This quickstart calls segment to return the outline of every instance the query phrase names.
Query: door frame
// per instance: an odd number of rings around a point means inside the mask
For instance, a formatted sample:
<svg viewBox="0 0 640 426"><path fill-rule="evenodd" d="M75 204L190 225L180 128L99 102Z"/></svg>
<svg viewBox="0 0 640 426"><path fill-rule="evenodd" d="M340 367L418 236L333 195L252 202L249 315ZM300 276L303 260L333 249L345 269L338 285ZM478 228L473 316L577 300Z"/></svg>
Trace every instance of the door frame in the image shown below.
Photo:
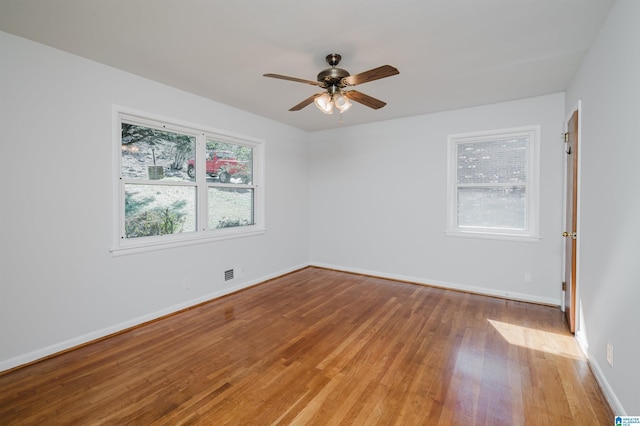
<svg viewBox="0 0 640 426"><path fill-rule="evenodd" d="M575 320L575 335L578 339L582 327L580 303L580 261L581 209L581 201L580 190L581 186L582 132L582 125L583 121L582 108L582 101L578 100L574 107L569 109L569 113L566 116L563 124L565 133L569 131L568 126L570 120L574 112L578 111L578 134L577 143L578 147L577 174L577 191L576 195L577 199L576 216L576 232L578 236L574 255L576 262L575 289L576 289L574 310ZM567 230L567 170L567 162L565 156L565 146L563 137L563 187L562 230ZM561 282L564 282L566 274L566 251L562 248L562 255ZM566 290L561 290L561 308L562 312L566 312L565 297ZM560 236L563 247L565 243L564 238Z"/></svg>

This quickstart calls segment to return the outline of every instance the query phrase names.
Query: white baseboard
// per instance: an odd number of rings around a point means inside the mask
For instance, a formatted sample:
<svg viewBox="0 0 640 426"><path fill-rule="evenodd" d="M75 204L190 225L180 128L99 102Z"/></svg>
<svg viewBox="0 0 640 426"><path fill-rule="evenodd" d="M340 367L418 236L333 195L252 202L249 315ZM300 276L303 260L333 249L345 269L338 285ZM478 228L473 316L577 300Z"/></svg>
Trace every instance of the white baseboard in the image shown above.
<svg viewBox="0 0 640 426"><path fill-rule="evenodd" d="M627 413L617 396L608 382L604 373L599 364L594 357L591 356L586 337L582 331L577 330L575 336L581 348L587 359L594 376L600 387L615 416L627 416Z"/></svg>
<svg viewBox="0 0 640 426"><path fill-rule="evenodd" d="M315 262L302 264L248 281L240 282L236 285L154 312L58 343L0 362L0 372L24 365L96 340L199 304L304 268L308 266L313 266L347 272L373 276L432 286L521 301L560 306L561 299L546 298L525 294L501 291L491 289L401 275ZM589 356L588 346L583 336L577 332L576 338L587 358L595 377L604 393L615 414L623 416L627 415L622 405L609 384L603 372L595 359Z"/></svg>
<svg viewBox="0 0 640 426"><path fill-rule="evenodd" d="M309 266L308 264L302 264L261 277L253 280L240 282L233 286L227 287L222 290L204 295L200 297L178 304L144 315L98 330L20 355L6 360L0 361L0 372L4 371L42 359L47 357L82 345L156 319L237 291Z"/></svg>
<svg viewBox="0 0 640 426"><path fill-rule="evenodd" d="M0 362L0 371L4 371L39 360L63 351L74 348L110 335L162 317L190 307L295 271L310 266L314 266L348 272L374 276L426 285L515 300L560 306L560 299L546 298L525 294L501 291L491 289L446 282L396 274L391 274L382 272L315 262L299 265L248 281L243 281L233 286L175 305L98 330L14 357Z"/></svg>
<svg viewBox="0 0 640 426"><path fill-rule="evenodd" d="M588 361L596 379L601 388L606 399L614 413L615 416L626 416L628 415L625 410L615 393L609 384L604 374L596 360L593 358L588 356Z"/></svg>
<svg viewBox="0 0 640 426"><path fill-rule="evenodd" d="M556 306L560 306L561 302L560 298L548 298L532 295L520 293L503 291L487 288L478 287L461 284L446 282L396 274L391 274L382 272L346 267L342 266L315 262L311 262L309 266L314 266L348 272L402 281L448 289L457 290L477 294L498 297L512 300L529 302Z"/></svg>

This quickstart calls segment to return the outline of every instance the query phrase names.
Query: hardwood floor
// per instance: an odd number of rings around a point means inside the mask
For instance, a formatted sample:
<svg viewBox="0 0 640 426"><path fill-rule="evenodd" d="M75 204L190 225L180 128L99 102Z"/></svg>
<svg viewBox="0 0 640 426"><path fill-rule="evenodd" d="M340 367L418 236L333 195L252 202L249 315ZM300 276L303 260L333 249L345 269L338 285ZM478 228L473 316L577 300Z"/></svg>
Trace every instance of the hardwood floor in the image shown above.
<svg viewBox="0 0 640 426"><path fill-rule="evenodd" d="M269 425L273 424L418 425L611 425L613 416L559 309L314 268L308 268L255 287L21 369L0 376L0 424L118 424L194 424Z"/></svg>

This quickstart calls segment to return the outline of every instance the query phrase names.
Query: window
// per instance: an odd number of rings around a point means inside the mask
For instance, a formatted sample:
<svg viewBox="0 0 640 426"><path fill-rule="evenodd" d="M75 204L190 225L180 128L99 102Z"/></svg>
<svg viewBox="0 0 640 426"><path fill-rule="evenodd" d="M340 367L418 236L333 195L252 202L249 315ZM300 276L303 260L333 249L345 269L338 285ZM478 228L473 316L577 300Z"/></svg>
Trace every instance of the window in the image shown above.
<svg viewBox="0 0 640 426"><path fill-rule="evenodd" d="M496 238L531 239L538 239L538 150L539 126L471 134L451 135L448 139L448 194L447 235L480 236Z"/></svg>
<svg viewBox="0 0 640 426"><path fill-rule="evenodd" d="M180 124L148 117L116 108L114 112L115 166L117 180L113 197L117 207L113 253L124 253L262 233L265 229L262 220L262 190L258 185L262 156L262 143L248 138L233 136L199 126Z"/></svg>

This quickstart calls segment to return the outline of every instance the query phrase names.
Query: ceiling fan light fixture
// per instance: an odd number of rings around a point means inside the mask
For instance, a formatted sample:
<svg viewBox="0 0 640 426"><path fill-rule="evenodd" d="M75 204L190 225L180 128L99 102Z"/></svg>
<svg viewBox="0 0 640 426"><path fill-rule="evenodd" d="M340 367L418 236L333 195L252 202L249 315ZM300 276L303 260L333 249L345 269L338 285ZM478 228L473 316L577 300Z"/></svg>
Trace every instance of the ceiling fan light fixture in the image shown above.
<svg viewBox="0 0 640 426"><path fill-rule="evenodd" d="M332 97L328 93L324 93L318 96L314 100L315 104L319 110L326 114L333 114L333 106Z"/></svg>
<svg viewBox="0 0 640 426"><path fill-rule="evenodd" d="M349 100L345 95L341 92L335 95L334 96L333 101L336 108L342 113L348 110L352 105L352 104Z"/></svg>

